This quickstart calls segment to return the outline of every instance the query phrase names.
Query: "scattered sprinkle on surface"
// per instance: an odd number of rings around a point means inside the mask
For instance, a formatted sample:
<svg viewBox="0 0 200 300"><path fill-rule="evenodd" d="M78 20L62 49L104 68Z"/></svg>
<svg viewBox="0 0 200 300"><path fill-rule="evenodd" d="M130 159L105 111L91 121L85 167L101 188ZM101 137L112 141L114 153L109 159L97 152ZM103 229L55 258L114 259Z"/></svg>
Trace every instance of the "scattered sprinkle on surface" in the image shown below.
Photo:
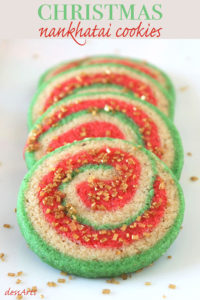
<svg viewBox="0 0 200 300"><path fill-rule="evenodd" d="M170 255L166 257L169 259L171 259L173 257Z"/></svg>
<svg viewBox="0 0 200 300"><path fill-rule="evenodd" d="M108 283L113 284L120 284L120 282L114 278L112 278L105 281Z"/></svg>
<svg viewBox="0 0 200 300"><path fill-rule="evenodd" d="M152 285L152 283L150 282L145 282L145 285L148 286Z"/></svg>
<svg viewBox="0 0 200 300"><path fill-rule="evenodd" d="M0 259L1 261L5 261L5 254L4 253L0 253Z"/></svg>
<svg viewBox="0 0 200 300"><path fill-rule="evenodd" d="M191 176L190 179L192 181L197 181L199 178L196 176Z"/></svg>
<svg viewBox="0 0 200 300"><path fill-rule="evenodd" d="M61 278L63 279L60 278L56 281L59 283L65 283L66 281L66 279Z"/></svg>
<svg viewBox="0 0 200 300"><path fill-rule="evenodd" d="M180 91L183 92L187 90L188 88L187 84L186 86L184 86L180 87Z"/></svg>
<svg viewBox="0 0 200 300"><path fill-rule="evenodd" d="M140 269L136 271L135 272L135 273L139 273L143 271L143 267L142 269Z"/></svg>
<svg viewBox="0 0 200 300"><path fill-rule="evenodd" d="M47 285L50 287L54 287L58 285L54 282L47 282Z"/></svg>
<svg viewBox="0 0 200 300"><path fill-rule="evenodd" d="M44 295L42 294L40 294L40 298L43 299L44 299Z"/></svg>
<svg viewBox="0 0 200 300"><path fill-rule="evenodd" d="M11 225L9 224L4 224L3 227L6 228L11 228Z"/></svg>
<svg viewBox="0 0 200 300"><path fill-rule="evenodd" d="M111 292L111 290L109 289L103 289L102 292L102 294L110 294Z"/></svg>
<svg viewBox="0 0 200 300"><path fill-rule="evenodd" d="M192 156L192 153L191 152L187 152L187 156Z"/></svg>
<svg viewBox="0 0 200 300"><path fill-rule="evenodd" d="M34 53L32 57L34 58L32 59L38 59L39 58L39 54L38 53Z"/></svg>
<svg viewBox="0 0 200 300"><path fill-rule="evenodd" d="M9 272L8 275L10 277L15 277L15 273L13 273Z"/></svg>
<svg viewBox="0 0 200 300"><path fill-rule="evenodd" d="M123 280L127 280L128 279L128 275L127 274L123 274L120 276Z"/></svg>
<svg viewBox="0 0 200 300"><path fill-rule="evenodd" d="M21 299L24 297L21 295L17 295L16 299L20 300Z"/></svg>
<svg viewBox="0 0 200 300"><path fill-rule="evenodd" d="M68 274L66 272L62 271L59 273L64 276L67 276Z"/></svg>
<svg viewBox="0 0 200 300"><path fill-rule="evenodd" d="M163 295L162 298L165 299L166 297L166 295Z"/></svg>
<svg viewBox="0 0 200 300"><path fill-rule="evenodd" d="M174 284L169 284L169 286L167 286L171 289L176 289L176 285Z"/></svg>
<svg viewBox="0 0 200 300"><path fill-rule="evenodd" d="M16 284L20 284L22 281L19 279L17 279L16 282Z"/></svg>

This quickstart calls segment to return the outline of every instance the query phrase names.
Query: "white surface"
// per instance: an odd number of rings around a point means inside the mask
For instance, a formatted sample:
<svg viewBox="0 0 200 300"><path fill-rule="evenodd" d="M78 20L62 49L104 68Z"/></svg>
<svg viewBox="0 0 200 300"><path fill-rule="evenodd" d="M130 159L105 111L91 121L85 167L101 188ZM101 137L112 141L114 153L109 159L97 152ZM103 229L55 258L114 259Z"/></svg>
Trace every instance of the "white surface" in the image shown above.
<svg viewBox="0 0 200 300"><path fill-rule="evenodd" d="M200 46L200 40L192 41L165 40L107 41L102 40L90 41L83 47L77 46L74 42L61 40L53 41L36 40L32 41L0 41L0 160L1 164L0 169L0 252L6 253L6 262L0 262L0 299L15 299L15 296L4 296L5 291L9 288L16 290L27 288L36 285L39 291L36 296L25 296L24 299L40 299L39 295L44 294L46 299L98 299L157 300L166 295L166 299L187 300L191 298L193 300L200 299L200 208L200 180L192 183L189 179L190 176L200 176ZM192 152L192 157L185 155L185 162L181 180L181 184L184 190L186 202L186 211L182 230L178 238L164 256L157 261L150 267L137 274L133 274L132 278L125 281L120 280L120 285L107 284L104 279L98 280L89 280L76 277L69 281L54 288L46 287L46 281L55 281L61 277L58 271L45 264L31 251L27 248L26 244L19 231L14 210L16 206L17 196L20 183L26 172L26 168L22 156L22 152L26 139L27 133L26 122L28 106L35 90L39 76L46 68L60 61L73 58L78 58L87 55L103 53L119 54L146 59L167 71L173 80L177 90L177 99L175 117L175 123L180 131L182 137L185 153ZM23 283L19 285L15 284L16 278L6 276L8 272L16 272L21 270L25 273L21 278ZM102 295L101 291L105 288L111 289L111 295ZM177 287L174 291L168 288L169 283L174 283ZM8 223L12 225L11 229L2 228L4 223ZM144 286L145 281L152 281L152 286ZM179 89L184 86L188 86L184 92ZM173 255L171 260L167 259L167 255Z"/></svg>

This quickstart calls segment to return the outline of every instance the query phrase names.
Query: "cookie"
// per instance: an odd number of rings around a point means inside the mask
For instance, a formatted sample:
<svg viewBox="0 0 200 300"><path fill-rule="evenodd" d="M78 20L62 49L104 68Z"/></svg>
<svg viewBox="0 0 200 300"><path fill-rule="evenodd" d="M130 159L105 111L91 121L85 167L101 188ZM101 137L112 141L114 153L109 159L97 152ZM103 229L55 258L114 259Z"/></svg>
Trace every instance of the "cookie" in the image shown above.
<svg viewBox="0 0 200 300"><path fill-rule="evenodd" d="M167 74L160 69L146 61L142 60L131 59L126 57L114 56L94 56L92 57L86 57L85 59L65 62L55 66L46 71L41 77L39 83L39 85L47 81L53 77L69 69L79 65L87 65L101 63L99 64L106 63L112 63L124 65L140 71L148 75L159 82L170 94L175 101L175 90L173 85L170 79Z"/></svg>
<svg viewBox="0 0 200 300"><path fill-rule="evenodd" d="M164 253L175 239L180 229L184 211L184 201L182 191L175 177L165 164L144 148L138 147L129 142L118 139L97 138L80 141L61 147L44 157L34 165L25 177L20 189L17 207L17 218L22 233L29 246L43 261L56 268L66 272L80 276L93 278L118 276L125 273L133 272L150 264Z"/></svg>
<svg viewBox="0 0 200 300"><path fill-rule="evenodd" d="M44 113L52 104L54 104L70 94L77 88L83 87L97 83L110 83L119 85L133 92L135 96L156 106L169 117L173 116L173 102L169 94L158 82L147 75L137 70L135 70L129 67L115 64L108 63L106 64L96 64L85 66L80 66L69 70L59 74L41 86L41 87L37 92L32 101L29 112L29 128L33 125L40 115Z"/></svg>
<svg viewBox="0 0 200 300"><path fill-rule="evenodd" d="M141 145L144 145L166 163L179 179L183 163L183 153L181 141L178 133L172 122L154 106L131 95L127 95L117 92L93 92L89 92L89 88L86 88L86 93L84 93L84 88L82 88L80 93L66 97L49 108L39 119L34 126L29 135L25 149L25 156L28 169L38 160L48 153L68 143L90 137L104 137L119 138L131 141Z"/></svg>

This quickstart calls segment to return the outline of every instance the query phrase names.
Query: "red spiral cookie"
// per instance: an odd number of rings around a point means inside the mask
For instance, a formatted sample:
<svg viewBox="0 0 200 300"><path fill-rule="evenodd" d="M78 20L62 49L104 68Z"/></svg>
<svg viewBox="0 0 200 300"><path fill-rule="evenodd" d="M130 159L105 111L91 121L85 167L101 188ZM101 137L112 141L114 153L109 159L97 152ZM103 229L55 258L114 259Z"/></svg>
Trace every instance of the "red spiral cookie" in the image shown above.
<svg viewBox="0 0 200 300"><path fill-rule="evenodd" d="M156 106L168 116L172 117L173 113L173 104L170 96L160 84L149 76L137 70L135 70L129 67L115 64L108 63L106 64L96 64L85 66L80 66L61 73L51 79L39 89L32 101L29 112L29 129L33 125L40 115L41 115L52 105L61 100L78 88L98 83L109 84L116 84L125 88L133 92L135 96Z"/></svg>
<svg viewBox="0 0 200 300"><path fill-rule="evenodd" d="M165 89L169 92L173 99L175 99L175 93L173 85L170 79L167 75L166 73L149 63L145 61L141 60L131 59L126 57L114 56L94 56L92 57L87 57L83 59L65 62L62 63L51 68L44 73L41 77L39 81L39 85L40 85L57 75L70 69L77 66L95 64L100 63L98 64L107 63L113 63L122 65L127 66L133 69L138 70L143 73L148 75L159 82Z"/></svg>
<svg viewBox="0 0 200 300"><path fill-rule="evenodd" d="M158 109L146 102L133 97L132 95L125 95L122 93L89 92L89 89L86 94L82 88L82 92L75 95L69 96L56 104L46 111L36 123L29 134L25 150L25 156L27 164L29 168L39 159L49 152L50 152L61 146L74 141L81 140L87 137L104 137L119 138L131 141L143 145L150 150L165 162L179 178L183 162L183 153L179 135L175 127L170 120L161 113Z"/></svg>
<svg viewBox="0 0 200 300"><path fill-rule="evenodd" d="M184 207L184 202L182 192L178 183L173 175L165 165L151 153L143 148L135 146L131 143L123 140L103 138L87 139L67 145L56 150L37 162L25 177L20 190L17 209L18 220L22 233L30 247L43 260L54 267L67 272L87 277L102 277L115 276L125 273L135 271L151 263L165 252L177 235L182 222Z"/></svg>

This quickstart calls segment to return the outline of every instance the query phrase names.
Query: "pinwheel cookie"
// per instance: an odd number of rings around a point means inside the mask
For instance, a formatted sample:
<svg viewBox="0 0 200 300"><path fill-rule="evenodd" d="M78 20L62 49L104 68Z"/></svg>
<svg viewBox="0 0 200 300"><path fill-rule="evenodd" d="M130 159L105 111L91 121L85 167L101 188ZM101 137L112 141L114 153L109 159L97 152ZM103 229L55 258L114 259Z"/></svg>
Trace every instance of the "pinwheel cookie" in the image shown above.
<svg viewBox="0 0 200 300"><path fill-rule="evenodd" d="M142 60L131 59L126 57L114 56L93 56L91 57L87 57L83 59L71 61L64 62L51 68L44 73L41 77L39 81L39 85L40 85L45 82L57 75L76 66L85 65L95 64L100 63L100 64L105 63L113 63L122 65L127 66L133 69L141 71L143 73L148 75L159 82L171 95L174 100L175 98L175 93L173 85L170 79L165 72L155 66L151 64L146 61Z"/></svg>
<svg viewBox="0 0 200 300"><path fill-rule="evenodd" d="M90 92L88 87L86 93L82 92L68 97L50 107L38 120L30 132L25 149L25 157L27 165L29 168L38 160L48 153L66 144L89 137L105 137L118 138L134 142L138 144L143 145L150 150L166 163L179 178L183 162L183 152L180 137L175 127L171 121L154 106L131 95L124 95L123 93L115 92Z"/></svg>
<svg viewBox="0 0 200 300"><path fill-rule="evenodd" d="M169 117L173 116L173 102L169 94L158 82L150 77L150 76L126 66L108 63L106 64L94 64L86 66L79 66L59 74L48 81L47 83L43 84L34 97L30 106L28 123L30 128L41 115L53 104L61 100L78 88L98 83L111 84L116 84L125 88L133 92L135 96L156 106Z"/></svg>
<svg viewBox="0 0 200 300"><path fill-rule="evenodd" d="M121 274L135 271L150 264L165 252L177 236L183 219L184 203L182 191L176 179L170 170L154 155L144 148L138 147L131 143L120 139L96 138L76 142L59 148L38 161L25 177L21 186L18 200L17 211L18 222L25 239L32 250L44 261L54 267L73 274L86 277L102 277L117 276Z"/></svg>

